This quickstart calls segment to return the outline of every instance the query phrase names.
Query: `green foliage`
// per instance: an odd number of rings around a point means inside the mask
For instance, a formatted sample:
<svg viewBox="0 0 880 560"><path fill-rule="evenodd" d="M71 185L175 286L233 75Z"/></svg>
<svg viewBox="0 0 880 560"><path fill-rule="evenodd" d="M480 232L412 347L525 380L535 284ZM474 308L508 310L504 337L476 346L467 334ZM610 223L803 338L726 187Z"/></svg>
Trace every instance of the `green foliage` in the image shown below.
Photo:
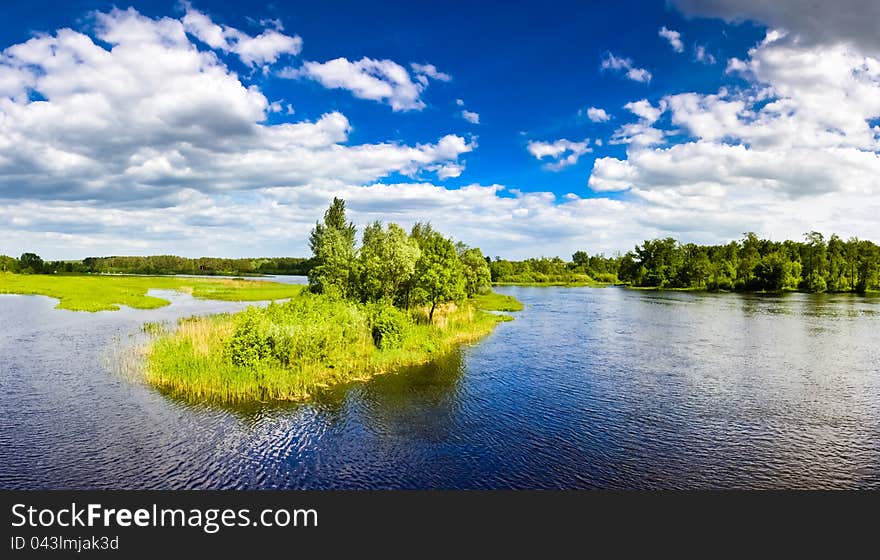
<svg viewBox="0 0 880 560"><path fill-rule="evenodd" d="M283 304L271 304L265 309L251 308L235 316L235 326L227 347L233 365L252 369L263 363L287 367L293 365L302 366L305 360L329 365L331 355L353 344L357 344L366 324L366 316L361 310L338 299L312 296L296 298Z"/></svg>
<svg viewBox="0 0 880 560"><path fill-rule="evenodd" d="M474 296L473 301L474 305L479 309L490 311L499 311L514 312L521 311L523 307L522 303L512 296L490 292Z"/></svg>
<svg viewBox="0 0 880 560"><path fill-rule="evenodd" d="M620 259L619 278L635 286L686 289L705 289L763 291L801 290L809 292L839 291L864 292L880 288L877 278L880 271L880 249L872 243L855 239L844 241L834 234L826 244L823 234L816 232L808 232L803 243L791 241L777 242L759 238L752 232L746 233L742 241L720 246L681 245L672 239L648 241Z"/></svg>
<svg viewBox="0 0 880 560"><path fill-rule="evenodd" d="M351 223L346 221L344 200L335 198L325 214L323 223L317 222L310 235L309 243L313 254L313 265L309 272L309 284L312 292L332 294L344 298L352 295L354 279L356 273L355 226Z"/></svg>
<svg viewBox="0 0 880 560"><path fill-rule="evenodd" d="M377 348L382 349L388 349L399 348L406 332L413 324L412 317L407 313L392 306L379 304L370 308L369 316L372 338Z"/></svg>
<svg viewBox="0 0 880 560"><path fill-rule="evenodd" d="M461 253L460 258L463 268L465 279L465 292L468 297L472 297L490 290L492 281L491 272L484 256L479 248L468 248Z"/></svg>
<svg viewBox="0 0 880 560"><path fill-rule="evenodd" d="M26 274L39 274L43 272L44 266L44 260L34 253L23 253L19 259L19 272Z"/></svg>
<svg viewBox="0 0 880 560"><path fill-rule="evenodd" d="M365 379L374 375L433 360L461 343L475 340L487 334L506 317L475 311L470 305L444 307L433 325L415 322L408 312L383 303L365 304L322 295L306 293L285 303L272 304L265 308L251 308L238 314L196 318L181 323L176 331L156 337L147 348L146 380L159 388L184 398L230 402L261 400L304 400L323 388L338 383Z"/></svg>
<svg viewBox="0 0 880 560"><path fill-rule="evenodd" d="M606 283L617 283L618 260L600 255L589 257L585 251L578 251L573 256L573 262L567 263L558 257L549 258L545 257L529 259L522 261L510 261L497 258L489 264L492 282L498 284L543 285L597 285L595 278L601 275Z"/></svg>
<svg viewBox="0 0 880 560"><path fill-rule="evenodd" d="M414 297L416 302L424 302L430 305L428 320L431 322L437 305L448 302L461 300L466 297L465 288L465 280L462 265L453 242L440 234L432 231L423 237L420 241L421 255L416 265Z"/></svg>
<svg viewBox="0 0 880 560"><path fill-rule="evenodd" d="M414 276L416 265L421 253L418 243L396 224L389 224L385 230L378 221L365 228L359 257L360 289L362 301L371 302L383 301L388 303L405 302Z"/></svg>

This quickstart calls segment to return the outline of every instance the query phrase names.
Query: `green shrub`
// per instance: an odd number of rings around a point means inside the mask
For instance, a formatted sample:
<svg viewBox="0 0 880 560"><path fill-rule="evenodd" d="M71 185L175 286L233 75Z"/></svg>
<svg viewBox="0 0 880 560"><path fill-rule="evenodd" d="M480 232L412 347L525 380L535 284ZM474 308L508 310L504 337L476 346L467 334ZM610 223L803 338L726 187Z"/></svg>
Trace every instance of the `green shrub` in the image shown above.
<svg viewBox="0 0 880 560"><path fill-rule="evenodd" d="M260 310L251 306L238 317L233 334L228 344L232 362L234 365L253 368L271 355L273 344L270 332L270 325Z"/></svg>
<svg viewBox="0 0 880 560"><path fill-rule="evenodd" d="M372 338L376 347L380 349L388 349L400 347L406 330L413 324L412 318L406 313L393 306L380 304L372 308L370 314L370 322Z"/></svg>

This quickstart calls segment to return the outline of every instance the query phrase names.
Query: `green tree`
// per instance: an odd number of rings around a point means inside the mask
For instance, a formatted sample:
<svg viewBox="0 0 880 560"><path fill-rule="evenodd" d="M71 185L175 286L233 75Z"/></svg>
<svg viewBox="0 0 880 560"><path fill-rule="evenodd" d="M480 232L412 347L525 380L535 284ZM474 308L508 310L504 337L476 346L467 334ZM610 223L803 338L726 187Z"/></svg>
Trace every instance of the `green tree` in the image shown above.
<svg viewBox="0 0 880 560"><path fill-rule="evenodd" d="M352 290L352 279L356 272L356 254L355 243L356 229L353 223L347 222L345 212L345 203L343 199L335 198L325 213L323 223L317 222L310 235L309 242L313 255L313 265L309 273L309 284L312 291L320 293L335 293L344 297L350 297Z"/></svg>
<svg viewBox="0 0 880 560"><path fill-rule="evenodd" d="M43 259L34 253L23 253L19 259L19 270L23 273L28 273L39 274L43 272L44 263Z"/></svg>
<svg viewBox="0 0 880 560"><path fill-rule="evenodd" d="M420 244L421 254L416 266L415 279L416 296L418 300L430 305L429 322L433 322L433 315L438 304L460 300L465 297L465 283L462 265L453 242L438 233L432 231L421 236Z"/></svg>
<svg viewBox="0 0 880 560"><path fill-rule="evenodd" d="M4 255L0 255L0 271L7 272L17 272L19 269L19 260L9 256Z"/></svg>
<svg viewBox="0 0 880 560"><path fill-rule="evenodd" d="M409 237L401 227L394 223L388 224L387 229L383 229L381 224L377 221L365 228L359 257L360 287L363 301L385 301L389 303L399 302L406 299L403 291L412 281L415 271L415 267L421 253L418 243Z"/></svg>
<svg viewBox="0 0 880 560"><path fill-rule="evenodd" d="M490 288L492 280L491 272L481 251L479 248L470 248L461 253L460 258L463 267L463 271L465 279L465 292L468 297L472 297Z"/></svg>
<svg viewBox="0 0 880 560"><path fill-rule="evenodd" d="M590 258L587 252L580 250L575 252L572 256L572 263L577 267L585 267L589 266L590 262Z"/></svg>

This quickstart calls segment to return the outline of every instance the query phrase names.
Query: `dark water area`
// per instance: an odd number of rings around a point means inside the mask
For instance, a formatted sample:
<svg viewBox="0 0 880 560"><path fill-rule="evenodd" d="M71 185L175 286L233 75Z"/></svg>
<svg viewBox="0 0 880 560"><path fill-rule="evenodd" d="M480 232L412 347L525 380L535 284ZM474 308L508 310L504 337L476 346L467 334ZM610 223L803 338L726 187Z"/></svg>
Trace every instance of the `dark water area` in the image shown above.
<svg viewBox="0 0 880 560"><path fill-rule="evenodd" d="M163 309L89 313L54 310L54 299L0 295L0 488L12 488L880 488L880 299L840 295L761 295L643 292L620 289L506 287L497 291L517 296L527 308L479 343L465 347L433 364L334 389L312 404L260 405L232 409L173 400L117 371L115 349L127 346L144 322L241 309L247 304L195 300L182 294L168 295L173 304Z"/></svg>

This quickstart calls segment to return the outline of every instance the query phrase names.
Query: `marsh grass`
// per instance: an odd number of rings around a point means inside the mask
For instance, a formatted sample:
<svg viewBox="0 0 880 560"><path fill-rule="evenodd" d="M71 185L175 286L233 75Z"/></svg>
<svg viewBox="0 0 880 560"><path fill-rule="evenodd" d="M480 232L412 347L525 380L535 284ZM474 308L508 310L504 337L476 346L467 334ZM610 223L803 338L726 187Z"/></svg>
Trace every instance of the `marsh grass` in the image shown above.
<svg viewBox="0 0 880 560"><path fill-rule="evenodd" d="M480 309L491 311L516 312L523 310L523 304L513 296L489 292L490 293L476 295L472 300L475 306Z"/></svg>
<svg viewBox="0 0 880 560"><path fill-rule="evenodd" d="M145 350L145 378L148 383L173 396L190 400L236 403L259 401L299 401L308 399L336 384L363 380L405 367L427 363L449 352L461 344L475 341L491 332L497 324L510 318L480 311L472 303L447 305L435 311L433 323L427 324L427 310L402 311L377 304L365 305L314 295L303 295L287 302L271 304L265 308L251 307L241 313L192 318L180 322L176 331L156 336Z"/></svg>
<svg viewBox="0 0 880 560"><path fill-rule="evenodd" d="M49 296L59 300L57 308L78 311L90 311L118 310L120 305L141 309L153 309L169 305L169 300L147 295L149 289L171 290L189 294L196 298L229 301L258 301L286 299L299 294L304 287L270 282L229 279L98 275L81 276L23 275L8 273L0 273L0 293Z"/></svg>

